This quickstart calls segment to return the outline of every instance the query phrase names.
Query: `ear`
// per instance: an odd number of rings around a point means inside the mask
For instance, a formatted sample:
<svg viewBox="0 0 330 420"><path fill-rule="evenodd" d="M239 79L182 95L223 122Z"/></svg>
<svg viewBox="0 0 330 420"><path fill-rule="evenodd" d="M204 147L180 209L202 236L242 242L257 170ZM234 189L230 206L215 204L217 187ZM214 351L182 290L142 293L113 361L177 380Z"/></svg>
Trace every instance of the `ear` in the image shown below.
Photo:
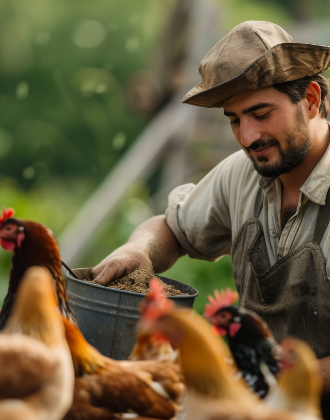
<svg viewBox="0 0 330 420"><path fill-rule="evenodd" d="M238 331L239 331L242 325L242 324L238 322L236 322L232 323L229 327L229 333L230 337L234 337Z"/></svg>
<svg viewBox="0 0 330 420"><path fill-rule="evenodd" d="M314 81L312 81L307 87L305 97L306 103L308 107L307 111L310 118L311 119L315 118L319 113L319 109L321 102L321 89L318 83Z"/></svg>
<svg viewBox="0 0 330 420"><path fill-rule="evenodd" d="M18 234L17 239L17 247L20 248L23 240L24 240L25 236L26 235L22 232Z"/></svg>

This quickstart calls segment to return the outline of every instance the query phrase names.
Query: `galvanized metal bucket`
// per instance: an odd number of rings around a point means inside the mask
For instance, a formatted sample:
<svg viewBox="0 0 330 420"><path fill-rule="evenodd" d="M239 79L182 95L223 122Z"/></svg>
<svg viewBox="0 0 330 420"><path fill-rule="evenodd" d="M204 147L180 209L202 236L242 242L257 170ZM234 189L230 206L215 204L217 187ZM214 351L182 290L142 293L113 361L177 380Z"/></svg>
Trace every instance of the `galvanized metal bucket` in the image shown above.
<svg viewBox="0 0 330 420"><path fill-rule="evenodd" d="M104 355L119 360L123 360L128 358L136 341L137 325L140 316L139 305L145 295L143 294L100 286L79 280L72 277L67 270L63 268L63 272L66 279L69 304L75 315L82 333L88 342L98 349ZM175 280L159 276L165 283L172 285L185 294L177 296L170 297L178 306L193 307L194 301L198 295L198 291L191 286ZM88 269L76 269L72 272L79 278L84 278L84 274Z"/></svg>

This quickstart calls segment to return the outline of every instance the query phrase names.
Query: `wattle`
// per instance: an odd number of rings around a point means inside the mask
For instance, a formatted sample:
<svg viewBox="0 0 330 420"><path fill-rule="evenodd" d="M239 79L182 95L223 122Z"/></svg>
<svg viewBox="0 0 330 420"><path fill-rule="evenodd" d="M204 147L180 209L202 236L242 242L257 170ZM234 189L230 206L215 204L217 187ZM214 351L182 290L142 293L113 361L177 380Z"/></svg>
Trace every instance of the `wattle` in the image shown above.
<svg viewBox="0 0 330 420"><path fill-rule="evenodd" d="M15 247L15 242L4 239L1 239L0 242L1 247L5 250L10 252L14 251Z"/></svg>
<svg viewBox="0 0 330 420"><path fill-rule="evenodd" d="M221 326L213 325L212 329L215 334L218 335L225 336L227 335L227 331L223 328L219 327Z"/></svg>

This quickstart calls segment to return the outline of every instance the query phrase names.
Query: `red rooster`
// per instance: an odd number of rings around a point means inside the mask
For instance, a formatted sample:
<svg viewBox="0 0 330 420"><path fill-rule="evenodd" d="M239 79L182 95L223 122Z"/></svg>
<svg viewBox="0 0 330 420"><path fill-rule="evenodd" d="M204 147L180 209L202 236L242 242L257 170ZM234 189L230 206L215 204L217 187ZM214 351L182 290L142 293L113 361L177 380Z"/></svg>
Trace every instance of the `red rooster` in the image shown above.
<svg viewBox="0 0 330 420"><path fill-rule="evenodd" d="M61 271L61 260L59 248L55 238L51 230L42 224L31 221L15 219L11 217L14 213L13 209L3 210L3 217L0 217L0 244L3 249L13 252L12 267L10 275L9 286L0 315L0 330L4 328L11 311L12 306L15 298L16 290L22 277L27 269L32 266L44 266L49 270L54 279L60 308L63 314L69 315L73 316L67 298L65 280Z"/></svg>
<svg viewBox="0 0 330 420"><path fill-rule="evenodd" d="M136 344L130 356L130 360L175 360L177 353L173 349L171 345L164 335L160 333L149 332L147 326L148 322L153 322L160 316L171 312L174 308L174 303L163 295L163 288L160 282L154 277L150 282L150 288L151 292L146 295L140 306L141 314L137 339Z"/></svg>
<svg viewBox="0 0 330 420"><path fill-rule="evenodd" d="M214 292L215 298L209 297L210 304L206 306L204 317L211 321L214 326L217 333L228 338L229 346L237 366L248 385L255 392L262 398L266 396L270 387L276 384L276 377L279 372L280 349L267 326L258 315L253 312L231 306L238 298L238 294L228 289L220 293L217 291Z"/></svg>

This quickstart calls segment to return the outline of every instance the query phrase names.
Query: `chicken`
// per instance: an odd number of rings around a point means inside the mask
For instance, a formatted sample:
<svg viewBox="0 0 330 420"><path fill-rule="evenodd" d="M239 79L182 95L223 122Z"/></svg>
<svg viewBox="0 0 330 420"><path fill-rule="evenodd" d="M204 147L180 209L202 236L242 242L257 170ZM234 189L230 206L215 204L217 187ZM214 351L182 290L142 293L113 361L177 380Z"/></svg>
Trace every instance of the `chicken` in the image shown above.
<svg viewBox="0 0 330 420"><path fill-rule="evenodd" d="M144 329L144 325L149 321L151 322L155 320L160 316L173 310L174 306L174 303L163 295L163 288L159 281L155 278L150 281L150 291L140 304L141 314L137 339L136 343L129 358L131 360L175 360L177 356L177 352L174 352L172 347L167 339L161 333L150 333Z"/></svg>
<svg viewBox="0 0 330 420"><path fill-rule="evenodd" d="M12 267L10 275L9 286L0 315L0 331L4 328L10 314L15 297L17 287L27 268L34 266L44 266L49 270L54 279L60 308L63 314L73 317L67 298L65 280L61 271L61 259L58 245L54 236L51 230L42 224L31 221L21 220L11 217L14 213L12 209L4 210L3 218L0 218L0 244L3 249L13 252Z"/></svg>
<svg viewBox="0 0 330 420"><path fill-rule="evenodd" d="M262 398L266 396L270 387L276 385L276 376L278 375L280 367L280 349L267 326L258 315L250 311L243 309L238 309L230 305L236 301L238 297L237 293L228 289L221 293L214 291L215 298L209 297L210 304L206 306L204 315L214 326L216 331L221 335L227 337L231 352L238 368L249 387Z"/></svg>
<svg viewBox="0 0 330 420"><path fill-rule="evenodd" d="M258 398L246 385L242 379L235 379L231 374L230 366L225 362L228 353L228 349L223 340L215 335L207 321L195 313L181 308L157 319L150 329L154 331L159 331L167 337L174 348L180 348L180 358L188 390L185 419L194 420L311 420L319 420L319 402L321 390L320 381L320 376L314 363L316 358L306 344L294 341L290 351L294 353L291 362L291 369L287 368L279 379L278 393L273 394L268 404ZM291 353L284 355L283 360L290 360Z"/></svg>
<svg viewBox="0 0 330 420"><path fill-rule="evenodd" d="M225 417L244 415L258 405L258 399L248 388L242 379L234 380L232 373L232 368L226 361L230 354L228 348L221 338L215 335L207 321L195 313L185 309L177 309L157 319L149 329L163 333L171 343L174 348L179 348L182 368L187 386L186 419L193 420L208 420L216 416Z"/></svg>
<svg viewBox="0 0 330 420"><path fill-rule="evenodd" d="M321 413L320 404L322 389L322 380L319 365L316 356L310 347L305 343L297 339L287 338L281 344L281 360L283 367L283 371L279 376L277 386L272 388L265 400L267 405L275 410L288 410L310 418L321 419Z"/></svg>
<svg viewBox="0 0 330 420"><path fill-rule="evenodd" d="M176 402L182 394L184 388L179 367L172 362L141 361L137 362L126 361L122 362L113 360L103 356L86 341L77 327L68 320L63 318L67 339L71 352L76 374L74 397L73 405L64 420L112 419L121 413L132 412L141 416L162 419L170 419L174 416L178 406Z"/></svg>
<svg viewBox="0 0 330 420"><path fill-rule="evenodd" d="M27 270L17 290L17 295L12 312L5 329L0 335L0 420L57 420L62 418L70 408L73 399L74 373L71 356L66 340L62 320L57 309L57 300L50 273L42 267L32 267Z"/></svg>

